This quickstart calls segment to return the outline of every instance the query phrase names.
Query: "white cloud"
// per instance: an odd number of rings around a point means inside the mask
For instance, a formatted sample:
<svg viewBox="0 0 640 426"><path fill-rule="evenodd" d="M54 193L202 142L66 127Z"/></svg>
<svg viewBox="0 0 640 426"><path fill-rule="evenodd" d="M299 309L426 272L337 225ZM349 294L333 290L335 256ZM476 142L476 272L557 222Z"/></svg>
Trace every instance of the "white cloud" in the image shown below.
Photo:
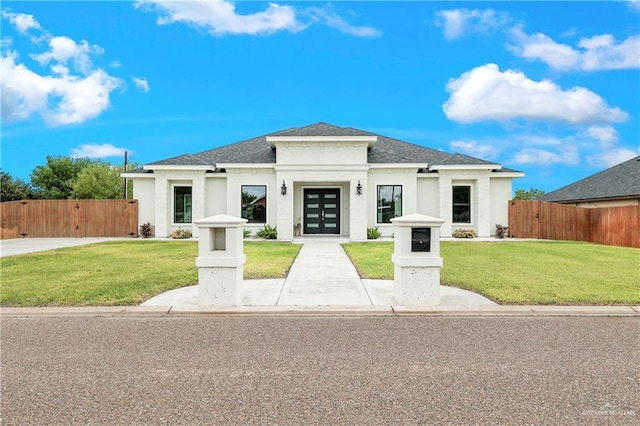
<svg viewBox="0 0 640 426"><path fill-rule="evenodd" d="M297 20L296 13L292 6L281 6L271 2L266 10L251 14L241 15L236 12L234 4L223 0L205 1L164 1L138 0L134 6L138 8L156 10L160 15L156 22L160 25L182 22L205 30L215 35L232 34L269 34L279 31L286 30L294 32L302 30L306 27Z"/></svg>
<svg viewBox="0 0 640 426"><path fill-rule="evenodd" d="M508 15L504 13L497 13L491 9L480 10L478 9L453 9L451 10L443 10L436 13L437 17L436 24L442 27L446 39L451 40L458 39L468 34L483 33L492 28L496 28L505 25L508 19Z"/></svg>
<svg viewBox="0 0 640 426"><path fill-rule="evenodd" d="M640 68L640 36L637 35L629 37L625 40L619 43L609 34L594 36L589 39L582 39L578 44L584 51L582 55L581 69L589 71L596 70L621 69L629 69Z"/></svg>
<svg viewBox="0 0 640 426"><path fill-rule="evenodd" d="M71 148L71 156L79 158L96 158L119 157L124 156L126 150L130 153L132 152L125 148L115 147L114 145L107 143L101 144L83 144L76 148Z"/></svg>
<svg viewBox="0 0 640 426"><path fill-rule="evenodd" d="M621 163L635 157L640 154L631 150L622 148L618 148L603 152L598 154L587 156L587 162L591 165L595 167L602 168L609 168L613 166Z"/></svg>
<svg viewBox="0 0 640 426"><path fill-rule="evenodd" d="M133 76L132 79L136 86L138 90L145 93L149 91L150 90L147 79L143 77L137 77Z"/></svg>
<svg viewBox="0 0 640 426"><path fill-rule="evenodd" d="M523 32L520 27L515 27L511 29L510 34L517 44L507 46L512 52L521 57L529 59L541 59L553 68L562 69L569 69L574 68L579 61L580 54L568 45L555 43L551 38L543 34L539 33L530 36Z"/></svg>
<svg viewBox="0 0 640 426"><path fill-rule="evenodd" d="M344 33L360 37L374 37L379 36L383 33L374 27L352 25L334 11L330 6L322 7L311 7L299 10L291 6L285 6L274 3L269 3L268 8L263 11L244 15L237 13L234 2L224 0L202 1L204 0L190 1L137 0L135 4L136 8L155 11L160 15L156 22L161 25L180 22L206 31L214 35L237 34L270 34L280 31L298 32L307 28L313 23L319 23L336 29ZM302 22L300 16L306 17L310 22Z"/></svg>
<svg viewBox="0 0 640 426"><path fill-rule="evenodd" d="M56 36L49 39L50 50L40 54L35 54L29 55L36 61L43 66L50 62L65 65L71 62L75 69L83 73L87 73L92 67L91 55L104 53L104 49L96 45L90 45L85 39L78 43L66 36Z"/></svg>
<svg viewBox="0 0 640 426"><path fill-rule="evenodd" d="M110 94L122 85L122 81L93 66L91 56L104 53L103 49L84 40L78 43L66 36L52 36L43 30L32 15L17 14L1 11L4 17L15 23L17 29L39 29L43 35L38 39L30 38L32 42L38 44L43 40L47 40L48 50L42 53L29 55L43 67L49 65L50 73L41 73L30 68L19 60L19 54L6 47L2 50L1 60L0 93L2 97L2 119L7 122L27 119L36 114L41 116L50 125L61 125L81 123L97 116L110 106Z"/></svg>
<svg viewBox="0 0 640 426"><path fill-rule="evenodd" d="M562 149L557 152L554 152L537 148L525 148L516 153L513 158L508 162L523 165L528 164L545 166L553 164L576 165L580 163L580 157L577 148L572 145L565 145Z"/></svg>
<svg viewBox="0 0 640 426"><path fill-rule="evenodd" d="M579 87L563 90L556 84L548 80L534 81L526 77L523 72L508 70L501 72L496 64L486 64L464 73L458 78L450 79L446 87L451 97L442 105L447 118L455 121L464 122L524 120L565 122L572 124L604 123L619 122L628 119L628 114L617 107L609 107L601 97L585 88Z"/></svg>
<svg viewBox="0 0 640 426"><path fill-rule="evenodd" d="M80 123L95 117L108 108L110 93L120 86L120 80L111 76L99 69L86 76L77 76L66 74L55 76L43 76L27 68L24 64L16 63L17 53L11 52L2 56L2 80L1 84L2 104L2 120L13 121L27 119L33 114L40 114L48 124L59 125Z"/></svg>
<svg viewBox="0 0 640 426"><path fill-rule="evenodd" d="M489 144L481 144L474 140L470 141L461 141L457 140L451 142L450 145L451 149L456 150L464 154L485 159L492 159L497 157L501 150L501 148L497 146Z"/></svg>
<svg viewBox="0 0 640 426"><path fill-rule="evenodd" d="M320 8L314 7L312 8L308 8L305 12L311 16L316 21L318 21L330 27L335 28L341 32L360 37L377 37L382 35L382 31L370 26L355 26L349 23L332 9L329 7Z"/></svg>
<svg viewBox="0 0 640 426"><path fill-rule="evenodd" d="M37 29L41 30L42 28L38 22L33 15L20 13L14 13L7 10L2 10L1 14L4 18L9 20L10 23L14 25L17 30L21 33L25 33L31 29Z"/></svg>
<svg viewBox="0 0 640 426"><path fill-rule="evenodd" d="M640 0L627 0L627 3L631 9L640 10Z"/></svg>
<svg viewBox="0 0 640 426"><path fill-rule="evenodd" d="M556 42L545 34L540 33L528 35L518 25L510 30L511 43L507 45L508 49L518 56L533 60L541 60L553 68L561 70L578 70L589 71L619 69L631 69L640 67L640 35L631 36L621 42L617 42L611 34L598 35L580 40L577 48Z"/></svg>
<svg viewBox="0 0 640 426"><path fill-rule="evenodd" d="M587 129L587 134L591 137L599 141L602 147L606 149L611 147L615 145L618 141L618 133L616 129L610 126L592 126Z"/></svg>

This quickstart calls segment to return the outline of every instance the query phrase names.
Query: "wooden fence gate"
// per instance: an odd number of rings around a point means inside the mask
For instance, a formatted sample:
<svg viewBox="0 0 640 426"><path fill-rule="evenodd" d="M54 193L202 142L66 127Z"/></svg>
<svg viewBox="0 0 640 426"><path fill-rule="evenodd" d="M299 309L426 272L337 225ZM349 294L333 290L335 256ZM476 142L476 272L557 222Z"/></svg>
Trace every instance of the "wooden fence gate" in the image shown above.
<svg viewBox="0 0 640 426"><path fill-rule="evenodd" d="M115 200L29 200L5 202L0 204L1 212L1 239L28 237L34 238L49 237L136 237L138 233L138 200L129 200L117 199Z"/></svg>
<svg viewBox="0 0 640 426"><path fill-rule="evenodd" d="M509 235L518 238L535 238L542 239L583 241L601 244L640 248L640 205L615 207L593 208L578 207L569 205L536 201L518 201L512 200L509 207Z"/></svg>

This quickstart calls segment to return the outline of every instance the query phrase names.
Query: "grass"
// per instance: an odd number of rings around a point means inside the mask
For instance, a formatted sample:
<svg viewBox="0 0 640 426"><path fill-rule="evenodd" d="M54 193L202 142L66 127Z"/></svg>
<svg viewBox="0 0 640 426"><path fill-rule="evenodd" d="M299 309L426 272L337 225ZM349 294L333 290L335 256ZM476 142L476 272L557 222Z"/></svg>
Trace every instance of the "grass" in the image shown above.
<svg viewBox="0 0 640 426"><path fill-rule="evenodd" d="M441 283L477 292L501 304L547 304L586 305L640 304L640 250L636 249L577 242L447 242L441 242L441 254L444 260L441 276ZM393 265L391 261L393 242L349 243L342 245L363 278L382 279L393 279Z"/></svg>
<svg viewBox="0 0 640 426"><path fill-rule="evenodd" d="M0 291L0 305L5 306L88 306L131 305L138 304L165 291L198 283L198 273L194 263L198 253L197 241L156 241L133 240L103 243L2 258L2 285ZM244 277L248 279L285 277L301 246L279 242L245 242L244 247L247 260L244 266Z"/></svg>

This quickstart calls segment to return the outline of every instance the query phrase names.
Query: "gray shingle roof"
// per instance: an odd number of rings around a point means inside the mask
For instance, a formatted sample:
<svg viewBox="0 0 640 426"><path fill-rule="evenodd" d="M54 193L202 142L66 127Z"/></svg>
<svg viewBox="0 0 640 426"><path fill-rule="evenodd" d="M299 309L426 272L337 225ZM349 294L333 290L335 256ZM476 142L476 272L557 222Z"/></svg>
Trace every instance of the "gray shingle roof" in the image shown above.
<svg viewBox="0 0 640 426"><path fill-rule="evenodd" d="M574 202L586 200L627 198L640 198L640 156L636 157L574 183L548 193L541 197L541 200L551 202Z"/></svg>
<svg viewBox="0 0 640 426"><path fill-rule="evenodd" d="M221 163L276 163L276 152L266 141L266 136L377 136L377 141L368 151L368 160L369 164L380 163L418 163L448 165L495 164L483 160L458 154L452 154L424 147L396 139L348 127L341 127L321 122L306 126L288 129L246 140L195 154L188 154L152 163L149 165L215 165Z"/></svg>
<svg viewBox="0 0 640 426"><path fill-rule="evenodd" d="M270 134L269 136L375 136L374 134L348 127L340 127L322 122L319 122L314 124L302 127L288 129Z"/></svg>

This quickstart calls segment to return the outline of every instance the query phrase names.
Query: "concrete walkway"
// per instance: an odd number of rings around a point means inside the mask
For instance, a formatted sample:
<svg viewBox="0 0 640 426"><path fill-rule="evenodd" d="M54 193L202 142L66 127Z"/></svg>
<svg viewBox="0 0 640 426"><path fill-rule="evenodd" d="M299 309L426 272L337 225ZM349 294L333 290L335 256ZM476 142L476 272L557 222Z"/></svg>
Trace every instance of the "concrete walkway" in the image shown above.
<svg viewBox="0 0 640 426"><path fill-rule="evenodd" d="M294 241L303 245L286 279L260 280L244 280L243 285L243 294L242 305L247 306L350 307L389 307L398 305L393 295L393 280L362 280L340 244L349 240L337 238L302 238ZM190 308L198 307L198 285L167 291L145 302L140 306L166 306ZM497 306L497 304L475 293L453 287L441 286L441 306Z"/></svg>

